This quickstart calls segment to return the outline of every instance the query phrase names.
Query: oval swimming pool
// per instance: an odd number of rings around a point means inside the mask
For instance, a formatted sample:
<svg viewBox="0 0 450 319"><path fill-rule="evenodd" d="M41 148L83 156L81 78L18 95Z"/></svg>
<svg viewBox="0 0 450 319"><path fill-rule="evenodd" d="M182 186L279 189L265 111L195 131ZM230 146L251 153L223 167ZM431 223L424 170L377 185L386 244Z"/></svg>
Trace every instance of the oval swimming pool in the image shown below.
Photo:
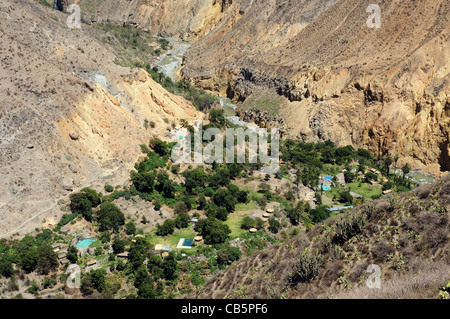
<svg viewBox="0 0 450 319"><path fill-rule="evenodd" d="M75 246L78 248L86 248L91 244L96 241L96 239L86 238L88 239L84 239L78 242Z"/></svg>

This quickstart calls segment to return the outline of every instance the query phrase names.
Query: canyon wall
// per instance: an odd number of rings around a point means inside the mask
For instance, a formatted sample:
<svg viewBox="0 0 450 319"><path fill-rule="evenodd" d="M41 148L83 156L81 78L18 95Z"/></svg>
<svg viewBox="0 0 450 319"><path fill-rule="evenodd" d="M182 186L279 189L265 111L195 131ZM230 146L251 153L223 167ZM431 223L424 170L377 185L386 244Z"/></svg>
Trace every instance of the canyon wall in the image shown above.
<svg viewBox="0 0 450 319"><path fill-rule="evenodd" d="M288 136L309 142L332 140L340 145L350 144L356 147L367 147L376 154L400 155L399 165L406 163L434 173L450 169L450 75L450 50L449 33L450 2L439 0L410 2L400 1L380 2L381 28L369 28L366 23L371 13L365 11L372 1L341 0L337 1L237 1L232 3L216 27L192 46L185 56L183 76L197 86L228 96L239 104L263 90L270 94L283 97L279 112L287 127Z"/></svg>

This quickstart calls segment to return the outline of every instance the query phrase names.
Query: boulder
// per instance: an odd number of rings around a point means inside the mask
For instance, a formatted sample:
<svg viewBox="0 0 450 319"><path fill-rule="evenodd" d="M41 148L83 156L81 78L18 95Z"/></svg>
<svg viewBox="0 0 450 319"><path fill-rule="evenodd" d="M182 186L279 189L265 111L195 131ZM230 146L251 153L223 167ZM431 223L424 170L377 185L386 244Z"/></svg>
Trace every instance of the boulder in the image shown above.
<svg viewBox="0 0 450 319"><path fill-rule="evenodd" d="M73 191L73 182L74 182L72 178L70 177L64 177L61 185L63 189L69 191Z"/></svg>

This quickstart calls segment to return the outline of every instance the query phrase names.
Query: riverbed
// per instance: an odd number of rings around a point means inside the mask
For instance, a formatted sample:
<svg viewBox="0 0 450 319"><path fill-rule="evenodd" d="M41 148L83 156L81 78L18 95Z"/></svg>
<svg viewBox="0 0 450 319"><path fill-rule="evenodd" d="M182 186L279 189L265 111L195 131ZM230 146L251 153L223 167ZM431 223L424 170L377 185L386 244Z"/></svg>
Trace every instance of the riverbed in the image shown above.
<svg viewBox="0 0 450 319"><path fill-rule="evenodd" d="M171 49L159 57L152 65L152 67L157 67L159 71L176 83L179 79L178 72L180 70L184 55L193 43L174 38L165 38L171 44ZM241 120L236 115L236 105L230 99L218 95L214 92L209 92L217 97L224 111L225 118L233 124L238 126L250 128L256 128L257 126L253 123L248 123Z"/></svg>

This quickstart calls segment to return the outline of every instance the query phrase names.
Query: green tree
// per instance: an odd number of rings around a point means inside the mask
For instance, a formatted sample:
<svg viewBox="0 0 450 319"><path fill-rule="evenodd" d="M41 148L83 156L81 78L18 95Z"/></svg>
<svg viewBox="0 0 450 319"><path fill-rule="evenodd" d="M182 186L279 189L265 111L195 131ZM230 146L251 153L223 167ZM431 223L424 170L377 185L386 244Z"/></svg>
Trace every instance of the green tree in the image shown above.
<svg viewBox="0 0 450 319"><path fill-rule="evenodd" d="M170 147L168 143L163 141L162 140L158 138L155 138L150 141L149 145L153 150L154 152L163 157L166 155L170 154Z"/></svg>
<svg viewBox="0 0 450 319"><path fill-rule="evenodd" d="M110 202L105 202L100 205L100 209L98 213L98 221L100 225L100 231L111 230L118 231L120 226L124 225L125 221L125 217L121 210L114 204Z"/></svg>
<svg viewBox="0 0 450 319"><path fill-rule="evenodd" d="M38 249L39 258L37 263L37 267L39 271L43 274L47 274L52 271L58 268L58 258L57 254L53 251L52 247L48 244L43 244L45 245L41 245Z"/></svg>
<svg viewBox="0 0 450 319"><path fill-rule="evenodd" d="M173 252L170 252L168 256L163 260L162 266L164 274L164 277L168 280L176 280L178 277L178 264L176 260L175 256Z"/></svg>
<svg viewBox="0 0 450 319"><path fill-rule="evenodd" d="M20 264L22 268L25 272L31 272L35 270L37 266L37 264L39 257L38 249L34 246L30 246L20 253Z"/></svg>
<svg viewBox="0 0 450 319"><path fill-rule="evenodd" d="M390 174L390 165L391 165L393 161L391 157L389 156L387 156L384 161L384 169L388 177Z"/></svg>
<svg viewBox="0 0 450 319"><path fill-rule="evenodd" d="M349 190L344 190L339 193L339 196L338 201L347 205L352 205L353 203L353 199L352 195L351 195Z"/></svg>
<svg viewBox="0 0 450 319"><path fill-rule="evenodd" d="M199 229L203 237L206 244L219 244L225 242L231 232L231 231L228 225L216 219L209 218L203 221L202 224L198 225L200 229Z"/></svg>
<svg viewBox="0 0 450 319"><path fill-rule="evenodd" d="M406 163L402 168L403 175L403 179L405 179L406 175L410 172L410 167L408 163Z"/></svg>
<svg viewBox="0 0 450 319"><path fill-rule="evenodd" d="M175 221L175 227L179 229L185 228L188 227L190 221L190 217L189 216L186 212L182 212L177 215Z"/></svg>
<svg viewBox="0 0 450 319"><path fill-rule="evenodd" d="M142 265L135 271L135 273L134 278L135 276L134 285L137 289L138 288L148 279L149 279L149 275L146 267Z"/></svg>
<svg viewBox="0 0 450 319"><path fill-rule="evenodd" d="M228 211L226 212L234 212L237 202L236 198L232 195L230 191L226 189L218 189L214 194L212 198L213 202L218 206L223 207Z"/></svg>
<svg viewBox="0 0 450 319"><path fill-rule="evenodd" d="M128 256L129 263L130 263L133 269L136 269L141 266L145 259L147 255L149 247L147 242L145 238L139 237L134 239L136 240L131 244Z"/></svg>
<svg viewBox="0 0 450 319"><path fill-rule="evenodd" d="M125 241L117 237L113 239L112 247L114 254L118 254L124 252L125 250Z"/></svg>
<svg viewBox="0 0 450 319"><path fill-rule="evenodd" d="M89 275L91 279L93 288L97 290L98 292L102 292L106 287L105 276L105 270L101 269L98 269L91 271Z"/></svg>
<svg viewBox="0 0 450 319"><path fill-rule="evenodd" d="M171 219L166 219L162 225L158 224L157 225L156 231L156 235L161 236L166 236L173 233L175 229L175 222Z"/></svg>
<svg viewBox="0 0 450 319"><path fill-rule="evenodd" d="M269 222L269 226L268 229L273 233L278 233L279 229L280 231L281 226L280 222L274 218L270 218L268 222Z"/></svg>
<svg viewBox="0 0 450 319"><path fill-rule="evenodd" d="M202 170L204 169L200 167L193 170L183 171L182 175L185 179L185 186L187 193L192 194L197 194L197 190L201 190L205 187L208 180L208 175Z"/></svg>
<svg viewBox="0 0 450 319"><path fill-rule="evenodd" d="M93 189L85 187L80 191L85 194L87 194L86 195L88 199L91 203L94 208L100 205L102 200L102 193L99 193Z"/></svg>
<svg viewBox="0 0 450 319"><path fill-rule="evenodd" d="M136 227L134 222L133 221L129 221L125 226L125 230L128 235L134 235L136 232Z"/></svg>
<svg viewBox="0 0 450 319"><path fill-rule="evenodd" d="M74 264L77 263L78 259L78 252L77 248L71 245L68 249L67 254L67 256L66 256L70 263Z"/></svg>
<svg viewBox="0 0 450 319"><path fill-rule="evenodd" d="M179 201L181 202L177 202L174 207L174 214L176 214L187 213L189 210L189 208L184 201Z"/></svg>
<svg viewBox="0 0 450 319"><path fill-rule="evenodd" d="M154 189L156 173L152 171L153 172L140 172L132 171L131 174L131 180L133 184L137 191L144 193L151 193Z"/></svg>
<svg viewBox="0 0 450 319"><path fill-rule="evenodd" d="M73 213L80 214L88 221L92 221L92 204L88 197L86 193L75 193L70 195L70 208Z"/></svg>
<svg viewBox="0 0 450 319"><path fill-rule="evenodd" d="M14 269L11 261L10 258L6 257L7 256L2 256L0 259L0 276L7 277L5 278L10 278L13 274L14 273Z"/></svg>

